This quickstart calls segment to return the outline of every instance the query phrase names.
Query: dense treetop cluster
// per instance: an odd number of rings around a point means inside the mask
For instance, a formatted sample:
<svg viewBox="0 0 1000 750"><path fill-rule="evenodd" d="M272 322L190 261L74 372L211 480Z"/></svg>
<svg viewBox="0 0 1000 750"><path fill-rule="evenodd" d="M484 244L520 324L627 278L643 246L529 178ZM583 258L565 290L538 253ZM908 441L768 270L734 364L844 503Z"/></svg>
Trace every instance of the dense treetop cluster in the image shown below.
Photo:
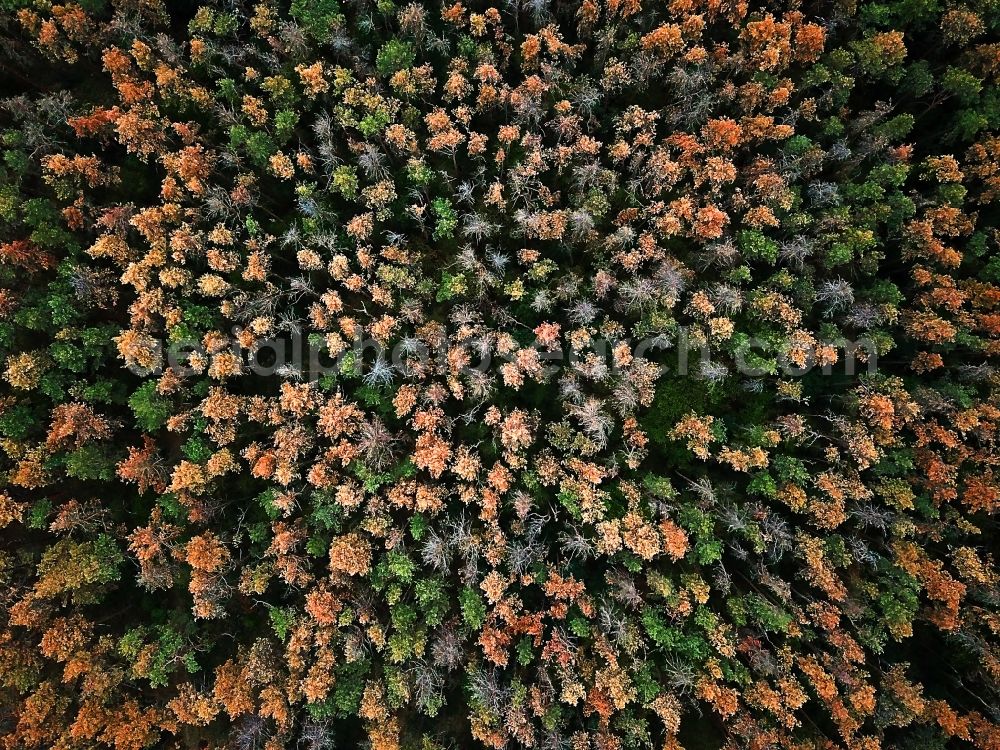
<svg viewBox="0 0 1000 750"><path fill-rule="evenodd" d="M0 0L0 749L421 750L531 748L542 750L934 750L1000 747L1000 575L995 561L1000 490L1000 8L999 0L496 0L332 0L169 2L162 0Z"/></svg>

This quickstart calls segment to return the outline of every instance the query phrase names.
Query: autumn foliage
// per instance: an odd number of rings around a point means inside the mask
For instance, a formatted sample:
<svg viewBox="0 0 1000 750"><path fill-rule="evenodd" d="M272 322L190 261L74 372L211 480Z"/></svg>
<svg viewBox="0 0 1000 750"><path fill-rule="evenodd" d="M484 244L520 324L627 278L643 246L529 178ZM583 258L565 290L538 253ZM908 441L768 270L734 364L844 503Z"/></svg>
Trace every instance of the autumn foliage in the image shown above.
<svg viewBox="0 0 1000 750"><path fill-rule="evenodd" d="M1000 536L1000 4L995 0L882 0L748 3L743 0L518 0L427 3L390 0L170 3L159 0L0 1L0 750L168 748L442 750L446 748L820 750L1000 749Z"/></svg>

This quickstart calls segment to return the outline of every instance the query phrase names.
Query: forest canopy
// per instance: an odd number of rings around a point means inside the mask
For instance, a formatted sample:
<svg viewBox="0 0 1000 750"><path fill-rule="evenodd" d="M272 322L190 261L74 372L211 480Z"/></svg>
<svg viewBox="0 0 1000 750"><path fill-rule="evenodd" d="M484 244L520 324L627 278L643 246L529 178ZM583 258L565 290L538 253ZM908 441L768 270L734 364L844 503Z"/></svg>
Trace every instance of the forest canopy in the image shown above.
<svg viewBox="0 0 1000 750"><path fill-rule="evenodd" d="M422 3L399 0L79 0L0 0L0 750L283 750L517 750L1000 750L1000 538L1000 0L468 0Z"/></svg>

